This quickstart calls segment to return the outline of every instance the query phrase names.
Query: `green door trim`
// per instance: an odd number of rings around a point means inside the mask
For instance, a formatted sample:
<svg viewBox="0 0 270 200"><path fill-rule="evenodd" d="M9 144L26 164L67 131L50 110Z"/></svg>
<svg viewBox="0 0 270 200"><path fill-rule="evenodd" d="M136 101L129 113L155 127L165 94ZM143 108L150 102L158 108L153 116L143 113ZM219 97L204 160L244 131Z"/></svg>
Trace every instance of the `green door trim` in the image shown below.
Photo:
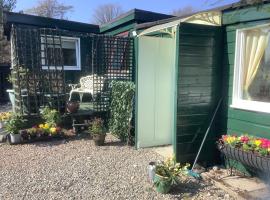
<svg viewBox="0 0 270 200"><path fill-rule="evenodd" d="M178 24L176 28L175 41L175 46L176 44L175 53L175 83L174 100L174 116L173 131L173 135L172 139L174 140L172 141L173 147L173 153L176 154L177 152L177 107L178 85L178 78L179 54L179 26Z"/></svg>
<svg viewBox="0 0 270 200"><path fill-rule="evenodd" d="M137 148L138 144L138 48L139 50L138 45L139 44L138 41L139 40L138 37L136 37L134 38L135 58L135 72L136 70L135 77L135 87L136 85L135 92L135 149L139 149Z"/></svg>

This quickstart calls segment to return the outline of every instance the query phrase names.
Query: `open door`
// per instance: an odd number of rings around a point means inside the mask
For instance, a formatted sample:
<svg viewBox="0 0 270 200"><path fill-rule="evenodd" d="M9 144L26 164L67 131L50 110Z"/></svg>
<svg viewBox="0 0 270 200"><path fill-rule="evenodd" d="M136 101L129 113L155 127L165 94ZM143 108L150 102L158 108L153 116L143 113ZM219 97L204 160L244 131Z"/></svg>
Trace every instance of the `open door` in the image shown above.
<svg viewBox="0 0 270 200"><path fill-rule="evenodd" d="M175 83L175 39L171 38L152 37L142 36L138 38L137 76L137 103L136 110L137 108L136 122L136 144L137 148L156 146L167 145L172 144L174 125L174 91L176 86Z"/></svg>

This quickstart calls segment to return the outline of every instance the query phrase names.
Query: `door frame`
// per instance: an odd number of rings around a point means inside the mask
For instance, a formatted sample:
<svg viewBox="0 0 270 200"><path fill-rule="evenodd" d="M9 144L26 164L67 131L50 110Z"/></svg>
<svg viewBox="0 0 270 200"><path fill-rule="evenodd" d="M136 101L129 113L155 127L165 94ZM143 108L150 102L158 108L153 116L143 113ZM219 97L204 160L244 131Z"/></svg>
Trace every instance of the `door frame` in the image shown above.
<svg viewBox="0 0 270 200"><path fill-rule="evenodd" d="M178 88L177 86L178 80L178 76L179 56L179 29L179 25L176 26L175 39L175 66L175 82L173 96L174 94L173 100L174 98L173 112L174 110L173 117L173 124L172 139L173 153L176 154L177 150L177 144L176 146L177 136L176 134L177 130L176 124L177 120L177 93ZM139 38L135 36L134 40L135 64L136 69L135 78L135 83L136 87L135 94L135 149L138 149L138 86L138 75L139 47Z"/></svg>

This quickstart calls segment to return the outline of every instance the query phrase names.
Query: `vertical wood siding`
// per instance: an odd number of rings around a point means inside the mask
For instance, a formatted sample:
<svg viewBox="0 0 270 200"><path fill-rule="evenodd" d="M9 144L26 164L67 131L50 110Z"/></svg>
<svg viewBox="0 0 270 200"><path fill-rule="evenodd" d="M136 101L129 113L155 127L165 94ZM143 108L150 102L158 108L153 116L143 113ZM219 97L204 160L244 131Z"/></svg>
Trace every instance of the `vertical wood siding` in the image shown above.
<svg viewBox="0 0 270 200"><path fill-rule="evenodd" d="M248 134L257 136L261 137L270 138L270 114L266 113L255 112L237 109L231 108L230 106L232 102L232 92L233 84L234 68L235 46L236 31L237 29L255 26L260 24L269 23L269 20L262 20L258 21L241 23L233 25L226 25L224 33L224 50L223 62L224 68L224 84L223 88L226 89L226 103L224 106L224 119L227 123L227 126L223 133L228 132L226 133L233 134Z"/></svg>
<svg viewBox="0 0 270 200"><path fill-rule="evenodd" d="M181 162L192 162L196 155L210 121L213 112L221 95L221 87L222 57L222 32L220 27L214 27L190 24L180 24L179 43L179 62L177 90L178 94L177 101L177 134L176 143L177 159ZM217 137L216 133L219 126L219 121L217 120L214 124L210 132L200 157L201 160L213 160L215 153L215 141Z"/></svg>

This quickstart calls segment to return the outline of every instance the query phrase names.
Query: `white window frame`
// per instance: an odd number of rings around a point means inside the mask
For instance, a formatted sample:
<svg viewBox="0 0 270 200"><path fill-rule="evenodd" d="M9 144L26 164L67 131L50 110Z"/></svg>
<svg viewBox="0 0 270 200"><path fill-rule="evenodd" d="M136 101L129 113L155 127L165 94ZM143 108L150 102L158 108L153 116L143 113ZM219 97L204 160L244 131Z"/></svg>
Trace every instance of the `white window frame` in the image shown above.
<svg viewBox="0 0 270 200"><path fill-rule="evenodd" d="M236 32L235 52L234 69L233 90L232 99L232 103L229 107L233 108L250 111L259 112L270 113L270 102L265 102L246 100L242 99L243 88L242 87L243 78L242 73L243 75L242 62L241 52L242 50L244 45L245 31L258 28L269 27L269 31L270 29L270 24L265 24L263 25L255 26L247 28L241 29L237 29Z"/></svg>
<svg viewBox="0 0 270 200"><path fill-rule="evenodd" d="M61 41L63 44L63 41L70 41L75 42L76 52L76 66L64 66L64 70L68 71L69 70L81 70L81 60L80 43L80 38L75 37L71 37L61 36ZM42 65L42 69L45 70L54 70L55 68L55 66L50 66ZM45 49L44 44L40 44L42 45L41 48L42 49L44 50ZM43 43L42 41L45 36L41 35L41 42ZM60 70L63 68L60 66L56 69ZM53 36L49 35L46 37L51 38L55 36ZM41 63L45 63L45 62L42 57L42 59Z"/></svg>

